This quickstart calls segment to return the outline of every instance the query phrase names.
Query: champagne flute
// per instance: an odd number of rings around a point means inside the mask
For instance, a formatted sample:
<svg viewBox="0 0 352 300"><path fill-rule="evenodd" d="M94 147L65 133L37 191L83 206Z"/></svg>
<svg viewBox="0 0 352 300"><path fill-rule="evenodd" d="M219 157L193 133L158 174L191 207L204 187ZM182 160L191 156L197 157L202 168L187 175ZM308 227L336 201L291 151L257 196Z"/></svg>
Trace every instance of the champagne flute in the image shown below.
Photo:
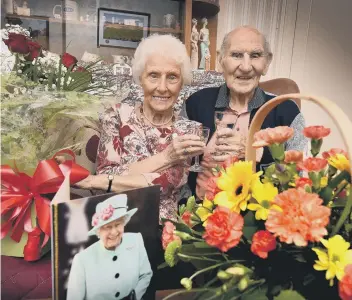
<svg viewBox="0 0 352 300"><path fill-rule="evenodd" d="M235 122L231 122L233 121L231 117L232 115L231 113L224 111L215 111L214 116L215 126L215 130L216 132L218 128L225 128L234 129L235 125ZM212 154L215 155L223 155L224 153L213 152Z"/></svg>
<svg viewBox="0 0 352 300"><path fill-rule="evenodd" d="M210 129L204 126L200 127L202 128L197 129L197 133L198 135L201 139L206 144L209 138L210 133ZM194 164L191 166L189 170L193 172L202 172L203 170L202 166L199 163L199 156L197 156L196 155Z"/></svg>

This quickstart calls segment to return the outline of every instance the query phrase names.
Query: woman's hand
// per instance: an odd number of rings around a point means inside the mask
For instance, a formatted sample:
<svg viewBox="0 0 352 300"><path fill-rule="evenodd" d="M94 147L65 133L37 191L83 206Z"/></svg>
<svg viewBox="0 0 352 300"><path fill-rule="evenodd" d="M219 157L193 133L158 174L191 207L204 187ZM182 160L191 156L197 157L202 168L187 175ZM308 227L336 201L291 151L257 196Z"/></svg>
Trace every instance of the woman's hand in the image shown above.
<svg viewBox="0 0 352 300"><path fill-rule="evenodd" d="M174 163L186 160L186 159L200 155L204 152L205 146L205 142L201 140L199 136L191 134L184 135L175 137L167 148L162 152L166 157L166 159Z"/></svg>
<svg viewBox="0 0 352 300"><path fill-rule="evenodd" d="M89 175L89 176L82 180L74 184L73 187L83 189L93 189L93 184L97 176L95 175Z"/></svg>
<svg viewBox="0 0 352 300"><path fill-rule="evenodd" d="M231 156L236 156L240 159L245 159L246 141L246 137L238 133L234 130L229 128L221 128L217 133L215 151L215 155L212 157L214 161L218 162L222 162Z"/></svg>

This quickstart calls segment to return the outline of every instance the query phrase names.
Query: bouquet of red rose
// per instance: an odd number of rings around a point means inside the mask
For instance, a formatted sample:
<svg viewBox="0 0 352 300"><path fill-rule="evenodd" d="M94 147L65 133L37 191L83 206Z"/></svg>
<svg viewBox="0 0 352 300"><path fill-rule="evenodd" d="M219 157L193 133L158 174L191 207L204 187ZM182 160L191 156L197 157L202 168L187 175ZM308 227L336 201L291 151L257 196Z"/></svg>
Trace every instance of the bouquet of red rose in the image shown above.
<svg viewBox="0 0 352 300"><path fill-rule="evenodd" d="M300 151L284 151L284 143L293 136L293 129L285 126L260 130L260 122L272 107L289 98L300 98L301 95L288 95L275 98L260 109L252 122L247 145L246 162L232 158L214 170L214 177L210 179L205 197L201 202L197 202L193 196L189 198L186 205L180 207L177 221L163 220L163 247L165 251L165 266L173 267L180 260L192 263L199 270L190 277L180 279L185 289L172 295L187 293L196 293L199 299L273 299L277 300L292 299L335 299L352 300L352 214L351 169L350 158L347 152L341 149L332 149L319 155L324 137L330 134L330 129L319 126L306 127L303 134L311 140L311 151L312 157L304 158ZM268 147L275 162L263 172L255 172L255 148ZM322 100L338 117L339 122L344 124L340 129L351 128L352 124L339 108L329 102ZM194 278L202 274L205 279L204 284L194 288ZM351 141L346 139L347 146L351 148Z"/></svg>
<svg viewBox="0 0 352 300"><path fill-rule="evenodd" d="M2 31L2 35L3 41L7 46L10 51L15 57L15 61L13 69L16 75L28 81L29 80L31 84L35 83L39 84L47 91L57 90L60 91L71 91L97 93L109 93L114 78L111 76L103 82L99 80L93 80L94 73L98 73L101 68L99 66L100 60L96 61L90 64L78 64L77 58L67 52L60 56L45 50L38 42L32 40L29 36L29 32L18 26L14 29L13 26L8 25Z"/></svg>

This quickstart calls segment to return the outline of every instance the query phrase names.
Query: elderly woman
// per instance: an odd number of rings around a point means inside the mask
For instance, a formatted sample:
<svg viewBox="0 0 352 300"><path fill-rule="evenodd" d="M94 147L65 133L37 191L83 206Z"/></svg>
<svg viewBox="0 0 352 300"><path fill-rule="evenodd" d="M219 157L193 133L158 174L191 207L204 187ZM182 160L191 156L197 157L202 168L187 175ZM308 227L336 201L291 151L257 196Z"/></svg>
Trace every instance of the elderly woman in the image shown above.
<svg viewBox="0 0 352 300"><path fill-rule="evenodd" d="M92 224L93 228L89 231L88 235L97 235L99 240L75 256L73 260L68 282L67 300L85 300L132 299L141 299L149 285L153 273L148 258L141 233L124 233L124 227L137 210L137 208L128 211L127 202L127 197L124 193L109 198L96 206L96 212L92 219Z"/></svg>
<svg viewBox="0 0 352 300"><path fill-rule="evenodd" d="M98 175L89 177L77 185L81 187L104 189L109 192L114 187L118 188L120 182L124 180L134 181L134 185L161 184L160 217L174 219L180 197L180 189L187 182L188 170L191 162L191 158L203 153L205 144L196 133L195 129L199 128L200 124L177 115L173 109L183 85L191 82L191 67L190 60L185 47L180 40L170 35L152 35L141 42L135 52L132 69L134 81L142 86L144 95L140 102L134 103L128 99L106 111L102 119L102 130L97 158L98 163L97 168ZM125 180L120 176L126 175Z"/></svg>
<svg viewBox="0 0 352 300"><path fill-rule="evenodd" d="M190 174L189 183L192 191L196 191L198 196L202 199L206 186L207 180L211 173L208 171L218 163L224 161L228 157L235 154L240 158L244 158L246 138L249 126L255 114L262 105L274 97L258 87L261 76L266 74L272 60L272 54L265 36L256 29L248 26L243 26L232 31L225 36L221 47L219 61L222 68L225 84L219 87L207 88L194 93L186 102L186 111L189 118L199 122L210 128L210 140L206 150L202 165L209 170L199 174ZM277 106L265 119L262 128L281 126L289 126L295 129L295 135L286 145L286 149L303 150L306 144L302 131L304 127L304 120L297 105L294 101L287 101ZM257 159L257 169L263 169L274 161L269 151L266 147ZM218 113L229 126L218 127L217 134L214 135L216 118Z"/></svg>

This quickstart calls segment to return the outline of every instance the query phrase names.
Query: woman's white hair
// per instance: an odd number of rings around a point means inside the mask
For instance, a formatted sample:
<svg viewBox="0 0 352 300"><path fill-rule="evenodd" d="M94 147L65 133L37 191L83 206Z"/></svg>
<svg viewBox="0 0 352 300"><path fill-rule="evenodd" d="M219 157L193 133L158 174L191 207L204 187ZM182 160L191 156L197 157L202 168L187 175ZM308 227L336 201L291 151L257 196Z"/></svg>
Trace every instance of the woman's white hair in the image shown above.
<svg viewBox="0 0 352 300"><path fill-rule="evenodd" d="M190 59L187 52L185 45L181 41L175 37L171 35L159 35L155 34L143 39L137 48L135 52L134 57L132 63L132 72L134 81L138 84L140 84L140 78L144 70L146 63L150 56L154 55L158 55L175 60L180 66L183 84L190 84L192 80L192 75Z"/></svg>

